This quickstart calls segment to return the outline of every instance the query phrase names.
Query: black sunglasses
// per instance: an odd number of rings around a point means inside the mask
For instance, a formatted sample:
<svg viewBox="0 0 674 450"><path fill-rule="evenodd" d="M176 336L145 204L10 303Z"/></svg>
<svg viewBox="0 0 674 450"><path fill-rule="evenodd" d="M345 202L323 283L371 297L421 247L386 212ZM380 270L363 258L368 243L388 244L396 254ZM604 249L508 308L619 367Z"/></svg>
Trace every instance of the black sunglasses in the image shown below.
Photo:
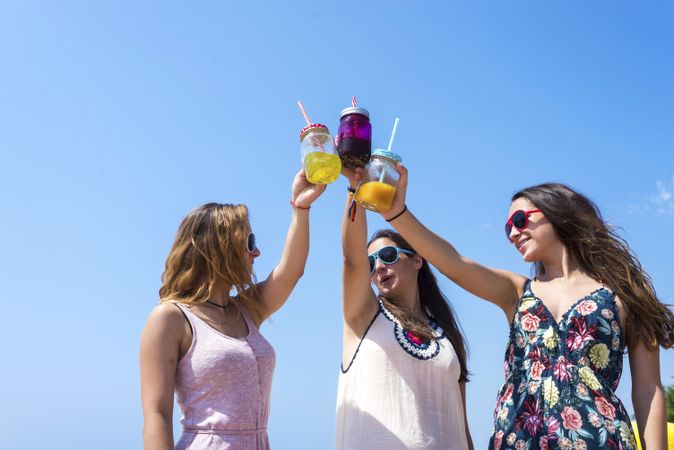
<svg viewBox="0 0 674 450"><path fill-rule="evenodd" d="M247 251L250 253L254 253L257 248L255 234L252 232L250 232L247 238Z"/></svg>
<svg viewBox="0 0 674 450"><path fill-rule="evenodd" d="M369 255L368 256L369 263L370 267L370 275L374 274L376 265L376 259L379 259L383 264L390 265L395 263L398 261L400 252L411 255L415 254L414 252L394 246L385 246Z"/></svg>
<svg viewBox="0 0 674 450"><path fill-rule="evenodd" d="M510 240L510 235L513 225L517 230L521 231L527 227L529 222L529 215L538 212L542 212L539 209L529 210L530 211L519 210L515 211L508 220L505 225L505 232L508 239Z"/></svg>

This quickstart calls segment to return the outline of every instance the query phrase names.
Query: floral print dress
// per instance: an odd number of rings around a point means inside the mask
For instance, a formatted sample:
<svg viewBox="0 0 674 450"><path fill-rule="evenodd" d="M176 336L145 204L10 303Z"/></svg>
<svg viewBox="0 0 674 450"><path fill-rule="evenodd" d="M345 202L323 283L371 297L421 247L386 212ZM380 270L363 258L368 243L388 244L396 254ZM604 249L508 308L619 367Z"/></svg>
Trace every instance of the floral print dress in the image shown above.
<svg viewBox="0 0 674 450"><path fill-rule="evenodd" d="M621 375L625 343L620 326L619 313L613 293L603 287L576 301L557 323L541 299L535 296L531 289L531 280L528 280L512 323L504 362L505 382L499 392L494 415L494 430L489 443L489 449L515 449L519 450L548 449L578 450L603 448L618 449L635 449L635 440L629 418L621 402L614 394Z"/></svg>

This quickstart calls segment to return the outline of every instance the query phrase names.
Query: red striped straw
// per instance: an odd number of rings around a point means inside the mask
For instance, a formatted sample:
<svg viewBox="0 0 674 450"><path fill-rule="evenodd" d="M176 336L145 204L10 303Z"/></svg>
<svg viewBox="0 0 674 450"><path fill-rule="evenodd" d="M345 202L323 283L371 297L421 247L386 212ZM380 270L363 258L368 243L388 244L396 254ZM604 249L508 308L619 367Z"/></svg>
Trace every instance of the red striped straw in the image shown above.
<svg viewBox="0 0 674 450"><path fill-rule="evenodd" d="M311 125L311 122L307 114L306 113L302 103L299 99L297 103L307 123L307 125Z"/></svg>
<svg viewBox="0 0 674 450"><path fill-rule="evenodd" d="M356 105L356 97L354 96L352 96L352 105L355 109Z"/></svg>
<svg viewBox="0 0 674 450"><path fill-rule="evenodd" d="M306 121L307 125L312 125L311 121L306 113L302 103L299 99L297 103ZM314 141L318 146L322 152L325 152L325 149L322 143L320 143L314 136Z"/></svg>

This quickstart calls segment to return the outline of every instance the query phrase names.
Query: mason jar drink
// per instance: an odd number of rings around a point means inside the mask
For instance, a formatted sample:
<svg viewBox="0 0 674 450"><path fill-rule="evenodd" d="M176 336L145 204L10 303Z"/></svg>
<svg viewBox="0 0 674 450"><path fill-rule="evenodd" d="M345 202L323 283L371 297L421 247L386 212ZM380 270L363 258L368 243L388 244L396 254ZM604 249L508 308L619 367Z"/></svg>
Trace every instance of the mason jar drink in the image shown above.
<svg viewBox="0 0 674 450"><path fill-rule="evenodd" d="M315 123L307 126L300 131L300 148L303 167L308 181L313 184L328 184L333 182L338 178L341 171L341 162L339 157L336 152L333 139L325 125Z"/></svg>
<svg viewBox="0 0 674 450"><path fill-rule="evenodd" d="M362 108L356 107L348 107L341 112L337 138L338 153L343 165L348 168L362 167L370 160L371 154L371 135L372 129L368 111Z"/></svg>
<svg viewBox="0 0 674 450"><path fill-rule="evenodd" d="M387 212L391 207L396 191L399 178L399 174L396 168L397 163L403 161L400 156L392 152L382 149L377 149L372 152L371 158L365 167L360 184L354 196L355 201L367 209L377 212Z"/></svg>

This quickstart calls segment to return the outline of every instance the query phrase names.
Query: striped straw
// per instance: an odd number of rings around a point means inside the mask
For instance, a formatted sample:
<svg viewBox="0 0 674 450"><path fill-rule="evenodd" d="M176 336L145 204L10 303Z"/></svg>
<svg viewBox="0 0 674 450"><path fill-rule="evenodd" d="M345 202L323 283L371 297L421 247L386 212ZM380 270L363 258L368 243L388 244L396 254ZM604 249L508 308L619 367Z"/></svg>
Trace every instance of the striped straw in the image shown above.
<svg viewBox="0 0 674 450"><path fill-rule="evenodd" d="M307 114L306 113L302 103L299 99L297 103L306 121L307 125L310 125L311 123L311 122Z"/></svg>
<svg viewBox="0 0 674 450"><path fill-rule="evenodd" d="M355 109L356 105L357 107L356 102L356 97L354 96L352 96L352 105Z"/></svg>

